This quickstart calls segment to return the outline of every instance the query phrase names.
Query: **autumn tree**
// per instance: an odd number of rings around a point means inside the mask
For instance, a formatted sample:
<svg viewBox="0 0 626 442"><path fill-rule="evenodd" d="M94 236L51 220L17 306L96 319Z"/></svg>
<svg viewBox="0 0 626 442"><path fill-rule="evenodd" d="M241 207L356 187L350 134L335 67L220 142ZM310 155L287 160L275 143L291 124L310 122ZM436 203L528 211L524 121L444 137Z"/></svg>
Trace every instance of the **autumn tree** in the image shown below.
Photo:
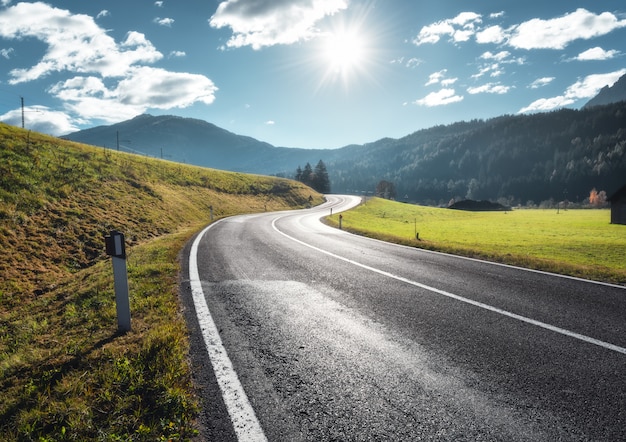
<svg viewBox="0 0 626 442"><path fill-rule="evenodd" d="M595 188L593 188L590 193L589 200L590 205L597 207L601 207L605 205L607 200L606 192L602 191L598 192Z"/></svg>

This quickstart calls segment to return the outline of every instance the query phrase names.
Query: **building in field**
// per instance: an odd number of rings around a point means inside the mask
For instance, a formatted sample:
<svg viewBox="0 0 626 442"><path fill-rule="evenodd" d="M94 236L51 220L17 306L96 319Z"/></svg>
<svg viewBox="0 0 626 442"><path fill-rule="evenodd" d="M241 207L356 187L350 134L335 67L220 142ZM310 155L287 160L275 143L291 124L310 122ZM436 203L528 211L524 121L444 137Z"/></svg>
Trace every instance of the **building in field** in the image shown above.
<svg viewBox="0 0 626 442"><path fill-rule="evenodd" d="M622 224L626 225L626 185L625 185L608 198L611 204L611 224Z"/></svg>

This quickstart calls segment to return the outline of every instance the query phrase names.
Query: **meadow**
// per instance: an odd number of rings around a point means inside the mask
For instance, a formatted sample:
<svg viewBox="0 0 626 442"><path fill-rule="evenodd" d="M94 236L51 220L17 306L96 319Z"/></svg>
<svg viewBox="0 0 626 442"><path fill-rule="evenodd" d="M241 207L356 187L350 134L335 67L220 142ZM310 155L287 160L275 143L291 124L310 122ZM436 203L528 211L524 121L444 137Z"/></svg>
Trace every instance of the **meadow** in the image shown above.
<svg viewBox="0 0 626 442"><path fill-rule="evenodd" d="M610 224L610 211L606 209L578 209L574 210L540 209L520 209L503 212L473 212L412 205L372 197L356 208L343 214L342 227L352 232L384 240L422 248L490 260L503 263L590 279L621 284L626 283L626 226ZM326 219L330 225L338 225L338 215Z"/></svg>
<svg viewBox="0 0 626 442"><path fill-rule="evenodd" d="M130 441L191 440L197 433L195 419L201 404L195 393L188 361L188 333L178 297L179 269L178 254L188 240L212 219L243 213L299 208L323 202L323 197L300 183L276 178L218 171L87 146L0 124L0 432L2 441L62 441L77 440ZM118 333L111 263L104 250L104 235L114 228L126 234L132 331Z"/></svg>

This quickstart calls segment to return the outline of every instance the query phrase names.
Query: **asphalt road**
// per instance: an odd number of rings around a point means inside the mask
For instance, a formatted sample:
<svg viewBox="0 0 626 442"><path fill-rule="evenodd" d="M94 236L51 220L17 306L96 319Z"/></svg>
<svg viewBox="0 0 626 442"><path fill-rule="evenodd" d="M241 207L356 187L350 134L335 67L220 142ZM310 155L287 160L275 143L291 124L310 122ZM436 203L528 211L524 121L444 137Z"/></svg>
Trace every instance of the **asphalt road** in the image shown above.
<svg viewBox="0 0 626 442"><path fill-rule="evenodd" d="M323 225L318 218L356 203L351 197L331 196L324 206L302 211L260 214L222 219L204 231L183 251L184 275L181 284L186 317L191 331L194 376L202 397L201 436L203 440L338 441L424 440L487 441L611 441L626 440L626 289L404 247L360 237Z"/></svg>

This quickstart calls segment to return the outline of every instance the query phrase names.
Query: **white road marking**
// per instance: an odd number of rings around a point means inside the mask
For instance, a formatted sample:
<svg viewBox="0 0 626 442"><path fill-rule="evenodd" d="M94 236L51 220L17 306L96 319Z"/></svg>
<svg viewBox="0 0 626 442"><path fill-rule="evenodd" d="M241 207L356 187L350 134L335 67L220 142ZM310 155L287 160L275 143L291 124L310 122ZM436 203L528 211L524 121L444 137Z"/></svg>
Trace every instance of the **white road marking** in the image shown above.
<svg viewBox="0 0 626 442"><path fill-rule="evenodd" d="M250 403L223 345L216 326L207 305L199 275L197 263L197 255L199 244L205 233L213 226L221 221L217 221L200 232L192 244L189 257L189 280L196 313L203 337L222 395L236 434L239 441L259 442L267 440L262 428Z"/></svg>
<svg viewBox="0 0 626 442"><path fill-rule="evenodd" d="M281 218L279 216L272 221L272 226L275 231L287 238L306 247L335 258L359 267L379 274L426 290L490 311L533 325L567 336L614 351L624 354L626 354L626 348L609 343L584 335L523 316L486 304L417 282L352 260L312 245L295 238L279 230L276 225L276 221Z"/></svg>

